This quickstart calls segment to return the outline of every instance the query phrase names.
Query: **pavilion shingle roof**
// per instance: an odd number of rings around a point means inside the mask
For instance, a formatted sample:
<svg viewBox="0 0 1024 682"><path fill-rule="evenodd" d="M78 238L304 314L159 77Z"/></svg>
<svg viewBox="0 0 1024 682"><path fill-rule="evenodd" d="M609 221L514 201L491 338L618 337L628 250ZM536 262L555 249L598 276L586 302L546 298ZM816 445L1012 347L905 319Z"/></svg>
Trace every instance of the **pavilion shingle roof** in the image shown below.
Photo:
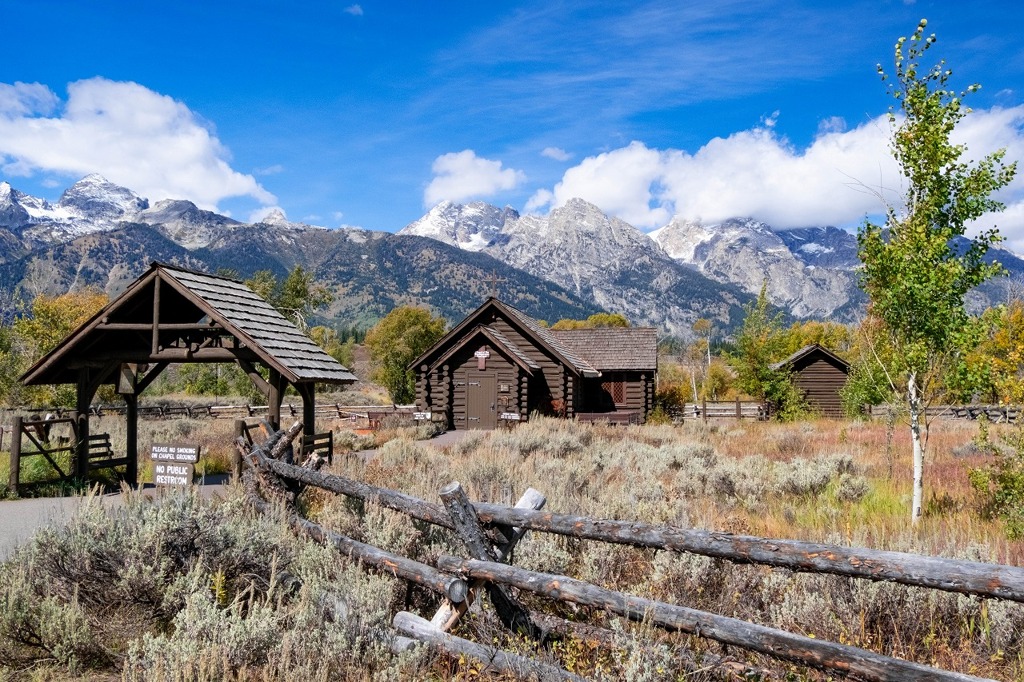
<svg viewBox="0 0 1024 682"><path fill-rule="evenodd" d="M177 293L163 297L159 305L160 323L200 323L205 320L232 336L255 358L280 372L291 383L351 383L358 379L324 351L268 303L241 282L154 262L147 272L129 286L126 290L34 364L20 379L27 384L73 383L78 375L69 363L85 364L109 361L111 357L152 357L149 340L145 333L112 331L111 323L127 322L146 323L153 315L155 283L160 280ZM191 362L203 360L184 359L175 361ZM132 311L141 312L142 318L136 317Z"/></svg>
<svg viewBox="0 0 1024 682"><path fill-rule="evenodd" d="M273 357L293 374L298 381L347 382L355 381L356 377L318 346L277 310L241 282L229 279L161 265L165 272L203 300L229 323L251 339L254 344Z"/></svg>
<svg viewBox="0 0 1024 682"><path fill-rule="evenodd" d="M654 371L657 366L657 333L655 328L636 327L638 328L608 328L557 330L548 331L560 344L585 360L598 371Z"/></svg>

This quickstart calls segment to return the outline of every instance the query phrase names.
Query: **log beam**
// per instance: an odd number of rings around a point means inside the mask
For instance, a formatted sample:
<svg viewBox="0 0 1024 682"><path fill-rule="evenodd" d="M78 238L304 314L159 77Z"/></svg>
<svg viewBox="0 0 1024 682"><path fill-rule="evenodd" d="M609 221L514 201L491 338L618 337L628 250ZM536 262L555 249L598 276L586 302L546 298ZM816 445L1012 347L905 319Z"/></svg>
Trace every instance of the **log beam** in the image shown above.
<svg viewBox="0 0 1024 682"><path fill-rule="evenodd" d="M603 609L635 621L714 640L814 668L837 672L865 680L882 682L973 681L984 679L940 670L916 663L885 656L854 647L820 640L747 622L739 619L663 603L610 590L564 576L536 572L495 562L486 562L442 555L436 562L440 570L502 583L554 599Z"/></svg>
<svg viewBox="0 0 1024 682"><path fill-rule="evenodd" d="M455 658L462 656L476 659L484 664L484 670L501 674L510 674L516 679L562 680L569 682L584 682L584 678L554 666L544 664L526 657L483 645L445 633L423 618L407 612L399 612L394 617L393 624L396 629L412 638L428 643Z"/></svg>
<svg viewBox="0 0 1024 682"><path fill-rule="evenodd" d="M584 539L717 557L740 563L762 564L802 572L825 573L1009 600L1024 603L1024 567L1011 566L801 541L771 539L629 521L607 520L509 507L487 503L475 503L476 514L485 523L501 524ZM444 507L402 493L341 477L316 473L275 462L270 465L277 475L296 478L310 485L363 500L375 500L382 506L439 526L453 528Z"/></svg>

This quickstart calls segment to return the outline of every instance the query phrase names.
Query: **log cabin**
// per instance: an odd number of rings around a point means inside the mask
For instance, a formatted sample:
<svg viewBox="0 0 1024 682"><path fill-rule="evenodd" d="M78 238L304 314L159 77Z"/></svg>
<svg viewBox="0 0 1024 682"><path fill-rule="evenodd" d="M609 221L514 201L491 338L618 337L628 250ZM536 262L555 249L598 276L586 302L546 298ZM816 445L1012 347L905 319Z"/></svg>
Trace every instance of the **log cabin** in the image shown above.
<svg viewBox="0 0 1024 682"><path fill-rule="evenodd" d="M844 413L840 391L846 384L850 370L850 364L830 351L818 344L812 344L802 348L784 360L772 365L772 369L790 371L794 384L803 394L810 408L825 417L838 418L844 417Z"/></svg>
<svg viewBox="0 0 1024 682"><path fill-rule="evenodd" d="M657 337L655 328L605 328L562 330L550 330L512 306L491 297L408 366L416 375L416 410L456 430L491 429L503 424L524 421L533 413L592 421L605 420L614 423L643 423L653 407L657 368Z"/></svg>

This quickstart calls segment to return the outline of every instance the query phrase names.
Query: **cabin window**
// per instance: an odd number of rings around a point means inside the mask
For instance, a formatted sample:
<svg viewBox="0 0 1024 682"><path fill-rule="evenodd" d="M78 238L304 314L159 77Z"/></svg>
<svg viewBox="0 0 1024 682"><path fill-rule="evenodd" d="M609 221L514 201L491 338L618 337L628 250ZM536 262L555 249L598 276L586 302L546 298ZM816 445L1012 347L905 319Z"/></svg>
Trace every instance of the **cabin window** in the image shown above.
<svg viewBox="0 0 1024 682"><path fill-rule="evenodd" d="M616 373L608 373L602 380L601 384L602 392L611 398L612 403L617 406L625 405L626 401L626 383L624 375Z"/></svg>

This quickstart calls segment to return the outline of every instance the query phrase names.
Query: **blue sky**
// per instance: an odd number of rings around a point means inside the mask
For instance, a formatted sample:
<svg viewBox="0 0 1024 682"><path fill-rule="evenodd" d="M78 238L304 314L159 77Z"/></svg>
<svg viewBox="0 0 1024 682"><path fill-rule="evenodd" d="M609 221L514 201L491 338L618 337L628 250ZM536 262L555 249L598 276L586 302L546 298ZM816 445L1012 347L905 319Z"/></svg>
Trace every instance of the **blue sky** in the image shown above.
<svg viewBox="0 0 1024 682"><path fill-rule="evenodd" d="M926 17L939 40L932 53L947 60L960 84L982 83L962 138L978 153L1007 145L1010 158L1024 158L1024 10L1019 2L781 1L608 2L416 3L267 1L146 3L113 1L0 0L5 42L0 67L0 178L28 193L56 200L64 186L95 171L151 199L184 198L245 220L278 206L293 220L333 227L347 225L394 231L416 219L439 200L483 200L541 214L577 195L644 229L655 229L675 216L709 221L748 214L780 227L820 224L851 226L880 208L879 192L894 201L900 184L886 152L888 97L874 67L891 64L893 44ZM1018 179L1002 197L1011 208L996 221L1017 250L1024 250L1024 180Z"/></svg>

